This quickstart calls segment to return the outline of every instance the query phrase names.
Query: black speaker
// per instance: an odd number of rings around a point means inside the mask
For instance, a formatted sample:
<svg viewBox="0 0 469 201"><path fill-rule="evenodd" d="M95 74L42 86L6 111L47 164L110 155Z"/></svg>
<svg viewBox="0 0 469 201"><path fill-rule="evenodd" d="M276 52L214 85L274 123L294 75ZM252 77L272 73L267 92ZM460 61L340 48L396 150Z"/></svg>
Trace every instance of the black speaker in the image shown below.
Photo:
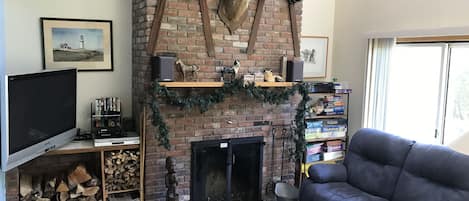
<svg viewBox="0 0 469 201"><path fill-rule="evenodd" d="M174 69L176 57L170 56L162 55L160 56L155 56L151 58L152 74L152 80L158 79L160 81L174 81Z"/></svg>
<svg viewBox="0 0 469 201"><path fill-rule="evenodd" d="M298 82L303 81L303 71L304 61L287 61L287 72L286 81L289 82Z"/></svg>
<svg viewBox="0 0 469 201"><path fill-rule="evenodd" d="M129 117L126 117L122 118L122 129L126 132L136 131L135 122L133 118Z"/></svg>

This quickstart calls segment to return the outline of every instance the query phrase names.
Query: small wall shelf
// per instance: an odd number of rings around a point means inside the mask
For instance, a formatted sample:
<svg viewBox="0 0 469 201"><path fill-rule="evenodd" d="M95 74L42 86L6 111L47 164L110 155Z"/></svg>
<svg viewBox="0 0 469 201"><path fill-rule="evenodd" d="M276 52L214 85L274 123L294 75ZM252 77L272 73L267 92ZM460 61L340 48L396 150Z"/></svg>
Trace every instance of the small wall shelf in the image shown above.
<svg viewBox="0 0 469 201"><path fill-rule="evenodd" d="M160 82L159 84L166 87L171 88L214 88L223 87L224 83L222 82ZM255 82L255 85L259 87L291 87L295 85L295 82Z"/></svg>

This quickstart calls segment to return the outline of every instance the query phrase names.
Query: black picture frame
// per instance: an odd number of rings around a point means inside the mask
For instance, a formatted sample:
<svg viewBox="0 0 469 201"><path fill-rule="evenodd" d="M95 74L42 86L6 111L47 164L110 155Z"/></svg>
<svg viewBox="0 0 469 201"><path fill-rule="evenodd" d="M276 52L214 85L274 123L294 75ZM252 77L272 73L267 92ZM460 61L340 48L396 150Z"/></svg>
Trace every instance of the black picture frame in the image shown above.
<svg viewBox="0 0 469 201"><path fill-rule="evenodd" d="M113 52L113 37L112 20L54 18L42 17L40 20L42 44L43 62L43 69L50 69L75 68L79 71L114 71Z"/></svg>

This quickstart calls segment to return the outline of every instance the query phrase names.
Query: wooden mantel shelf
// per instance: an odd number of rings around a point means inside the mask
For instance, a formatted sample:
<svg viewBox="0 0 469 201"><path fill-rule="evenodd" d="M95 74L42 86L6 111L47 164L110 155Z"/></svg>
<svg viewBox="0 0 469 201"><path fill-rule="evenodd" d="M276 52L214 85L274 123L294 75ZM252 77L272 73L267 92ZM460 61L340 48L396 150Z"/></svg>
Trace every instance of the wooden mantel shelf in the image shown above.
<svg viewBox="0 0 469 201"><path fill-rule="evenodd" d="M225 84L222 82L160 82L159 84L166 87L171 88L214 88L221 87ZM291 87L296 83L294 82L256 82L255 85L259 87Z"/></svg>

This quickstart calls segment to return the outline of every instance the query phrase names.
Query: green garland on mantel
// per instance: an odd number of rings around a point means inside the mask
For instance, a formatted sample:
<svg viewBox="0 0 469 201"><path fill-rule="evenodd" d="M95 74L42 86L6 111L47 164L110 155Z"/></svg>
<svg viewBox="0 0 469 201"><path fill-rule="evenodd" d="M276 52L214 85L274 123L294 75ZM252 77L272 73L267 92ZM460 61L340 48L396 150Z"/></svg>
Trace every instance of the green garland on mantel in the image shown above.
<svg viewBox="0 0 469 201"><path fill-rule="evenodd" d="M152 124L159 129L156 135L156 137L160 145L170 151L171 146L169 140L169 129L164 120L159 107L159 98L164 99L166 103L187 110L193 109L194 107L198 107L201 113L206 112L212 105L223 102L226 96L231 96L243 93L248 96L264 103L274 104L278 105L284 103L297 92L302 96L302 98L296 109L295 122L296 126L294 130L295 132L294 140L296 145L295 156L297 159L301 157L304 151L305 145L304 133L305 129L305 125L304 116L305 118L306 105L310 98L308 95L309 84L305 83L298 83L291 87L281 88L268 88L256 87L254 83L245 85L241 79L236 79L230 83L226 83L220 88L215 89L213 92L209 94L185 96L180 95L174 90L170 90L166 87L160 85L158 81L154 81L153 87L151 107L153 112Z"/></svg>

